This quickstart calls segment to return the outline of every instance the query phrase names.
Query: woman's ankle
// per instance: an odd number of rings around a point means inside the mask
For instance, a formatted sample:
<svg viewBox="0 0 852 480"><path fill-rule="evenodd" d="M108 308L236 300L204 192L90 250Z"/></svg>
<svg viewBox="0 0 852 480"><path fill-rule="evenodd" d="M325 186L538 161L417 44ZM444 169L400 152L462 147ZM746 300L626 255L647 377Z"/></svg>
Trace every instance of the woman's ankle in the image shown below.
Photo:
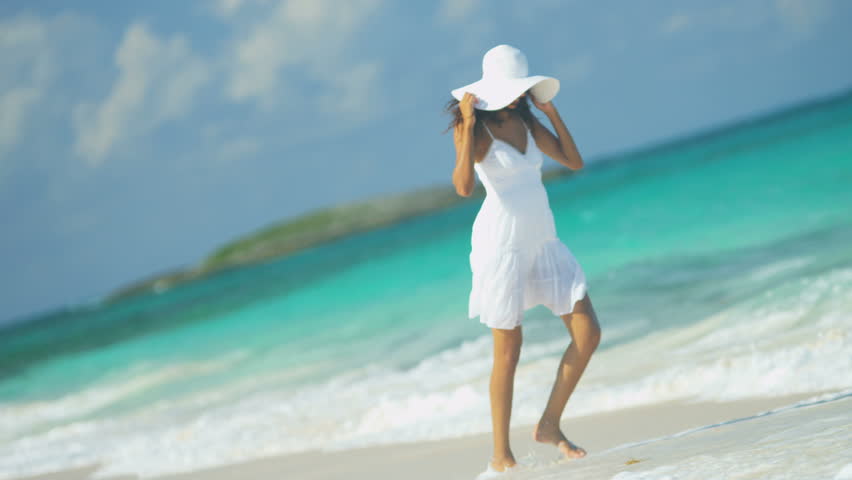
<svg viewBox="0 0 852 480"><path fill-rule="evenodd" d="M515 465L516 461L511 451L508 452L494 453L491 458L491 462L498 465L502 464L511 465Z"/></svg>

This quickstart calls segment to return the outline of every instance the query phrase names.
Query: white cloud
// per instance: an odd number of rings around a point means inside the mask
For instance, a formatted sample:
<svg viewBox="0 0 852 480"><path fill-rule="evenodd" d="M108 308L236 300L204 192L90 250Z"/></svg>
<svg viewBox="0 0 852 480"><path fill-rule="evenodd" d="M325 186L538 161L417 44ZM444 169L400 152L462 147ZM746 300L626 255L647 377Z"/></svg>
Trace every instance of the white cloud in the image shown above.
<svg viewBox="0 0 852 480"><path fill-rule="evenodd" d="M209 69L205 62L198 58L192 58L173 72L163 87L162 95L160 99L160 119L165 120L179 117L189 110L194 99L196 91L206 83L210 74ZM182 53L176 56L181 57Z"/></svg>
<svg viewBox="0 0 852 480"><path fill-rule="evenodd" d="M249 14L266 8L274 0L212 0L203 3L208 12L226 21L233 21L237 16Z"/></svg>
<svg viewBox="0 0 852 480"><path fill-rule="evenodd" d="M752 31L779 20L787 31L803 37L813 32L830 15L830 2L826 0L765 0L763 1L717 3L703 9L696 9L688 12L680 11L670 15L659 26L660 32L666 34L678 34L689 30L702 29L744 31Z"/></svg>
<svg viewBox="0 0 852 480"><path fill-rule="evenodd" d="M822 23L829 16L829 3L825 0L776 0L775 5L776 11L782 22L788 29L797 34L803 35L807 35L815 31L816 27Z"/></svg>
<svg viewBox="0 0 852 480"><path fill-rule="evenodd" d="M359 114L366 117L375 111L375 104L378 99L376 86L381 68L379 62L363 62L340 74L333 79L331 87L320 99L323 110L330 113L353 114Z"/></svg>
<svg viewBox="0 0 852 480"><path fill-rule="evenodd" d="M261 142L259 139L251 137L241 137L225 141L216 147L216 159L220 162L227 162L238 161L255 155L260 150Z"/></svg>
<svg viewBox="0 0 852 480"><path fill-rule="evenodd" d="M28 16L20 16L9 20L0 21L0 161L4 158L22 139L33 110L42 98L55 70L53 57L48 40L48 26L39 18Z"/></svg>
<svg viewBox="0 0 852 480"><path fill-rule="evenodd" d="M443 0L438 11L439 20L444 23L454 23L462 21L466 19L477 10L480 4L480 0Z"/></svg>
<svg viewBox="0 0 852 480"><path fill-rule="evenodd" d="M375 89L377 66L369 62L354 62L351 58L359 56L352 44L368 18L374 14L380 4L379 0L352 0L344 2L329 0L281 0L261 20L251 25L245 35L239 35L230 49L226 94L232 100L238 102L256 102L259 106L270 107L288 99L293 100L307 94L314 98L321 98L341 89L341 84L351 79L342 76L353 74L352 85L346 85L344 89L350 98L359 96L370 97ZM311 86L311 92L295 86L299 83ZM339 103L342 112L352 103ZM335 104L325 103L326 108ZM363 81L370 76L371 82Z"/></svg>
<svg viewBox="0 0 852 480"><path fill-rule="evenodd" d="M92 165L100 164L111 153L115 146L132 137L147 133L165 121L177 118L188 112L198 89L205 84L209 77L209 69L206 62L192 52L183 36L177 35L167 40L162 40L152 33L143 23L133 23L127 30L116 52L115 61L119 71L118 77L110 92L100 104L84 103L77 106L74 112L74 124L77 135L74 151Z"/></svg>
<svg viewBox="0 0 852 480"><path fill-rule="evenodd" d="M0 158L2 158L17 142L20 137L27 114L31 108L41 96L41 91L32 87L19 87L0 94Z"/></svg>
<svg viewBox="0 0 852 480"><path fill-rule="evenodd" d="M681 12L670 15L663 23L661 29L664 33L669 34L677 33L683 31L693 23L693 19L688 15Z"/></svg>
<svg viewBox="0 0 852 480"><path fill-rule="evenodd" d="M766 24L771 17L771 13L765 4L761 5L757 2L742 2L740 3L715 3L705 8L701 8L688 11L678 11L666 17L658 27L659 32L666 35L682 34L688 31L705 30L746 31L754 30Z"/></svg>
<svg viewBox="0 0 852 480"><path fill-rule="evenodd" d="M572 9L576 7L582 8L582 0L524 0L509 3L508 7L513 20L533 25L540 21L542 17L549 15L553 15L554 11Z"/></svg>
<svg viewBox="0 0 852 480"><path fill-rule="evenodd" d="M483 9L481 0L442 0L435 14L435 24L444 29L454 38L454 48L443 55L439 62L445 62L456 63L458 58L470 59L471 57L480 59L487 49L483 49L483 41L487 38L492 37L497 28L497 24L493 11ZM515 18L527 18L531 12L532 8L522 10L525 14L517 14L520 8L515 4Z"/></svg>
<svg viewBox="0 0 852 480"><path fill-rule="evenodd" d="M579 83L589 77L593 69L593 64L591 55L587 54L582 54L560 63L556 67L556 78L559 79L562 86Z"/></svg>
<svg viewBox="0 0 852 480"><path fill-rule="evenodd" d="M214 5L214 11L218 14L224 17L230 17L236 14L245 3L245 0L217 0Z"/></svg>

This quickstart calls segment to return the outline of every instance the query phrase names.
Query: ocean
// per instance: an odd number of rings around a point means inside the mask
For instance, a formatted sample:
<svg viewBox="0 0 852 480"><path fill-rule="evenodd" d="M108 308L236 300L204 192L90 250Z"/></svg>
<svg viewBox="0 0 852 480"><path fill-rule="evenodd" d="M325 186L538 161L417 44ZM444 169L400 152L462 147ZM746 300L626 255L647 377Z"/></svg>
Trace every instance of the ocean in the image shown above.
<svg viewBox="0 0 852 480"><path fill-rule="evenodd" d="M474 199L451 208L305 250L291 256L209 277L200 281L106 305L94 303L47 314L0 330L0 479L102 462L96 477L127 473L145 476L184 471L282 453L319 449L331 450L459 436L490 431L488 385L491 363L491 332L476 319L468 319L470 228L482 199ZM602 342L566 408L565 417L670 401L721 401L804 393L849 395L852 378L852 93L674 142L588 164L581 172L545 183L559 235L583 267L603 332ZM512 425L532 424L538 419L551 387L556 365L570 338L561 320L541 306L528 311L523 323L524 343L516 378ZM805 423L784 431L792 437L811 433Z"/></svg>

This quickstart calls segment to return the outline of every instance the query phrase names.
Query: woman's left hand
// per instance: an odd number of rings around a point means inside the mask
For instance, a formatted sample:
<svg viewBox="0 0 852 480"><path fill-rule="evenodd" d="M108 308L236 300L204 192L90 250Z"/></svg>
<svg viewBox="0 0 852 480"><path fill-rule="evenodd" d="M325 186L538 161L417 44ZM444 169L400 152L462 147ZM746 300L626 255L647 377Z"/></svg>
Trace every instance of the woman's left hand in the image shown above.
<svg viewBox="0 0 852 480"><path fill-rule="evenodd" d="M545 114L550 114L555 111L555 107L551 101L546 102L542 103L538 102L535 97L531 92L530 97L534 105Z"/></svg>

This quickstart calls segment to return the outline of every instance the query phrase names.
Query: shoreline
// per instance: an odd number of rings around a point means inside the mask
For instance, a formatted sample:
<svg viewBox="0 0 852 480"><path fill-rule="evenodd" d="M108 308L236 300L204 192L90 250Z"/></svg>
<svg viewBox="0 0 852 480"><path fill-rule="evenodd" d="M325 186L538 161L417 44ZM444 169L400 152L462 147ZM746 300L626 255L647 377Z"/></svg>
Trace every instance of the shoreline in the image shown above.
<svg viewBox="0 0 852 480"><path fill-rule="evenodd" d="M344 450L285 453L214 467L207 467L187 472L148 477L127 474L104 477L112 480L150 478L158 480L221 480L239 477L260 478L281 478L305 480L329 480L357 478L422 480L429 479L472 479L483 470L491 454L491 432L444 439L370 446ZM570 440L585 449L591 457L617 447L628 447L621 465L630 460L629 444L641 443L697 428L745 418L819 396L825 392L766 398L755 398L724 402L690 402L681 400L574 417L564 418L561 423L563 431ZM517 461L530 458L538 465L557 465L559 457L555 447L532 441L532 425L513 425L510 432L511 445ZM12 477L16 480L82 480L91 478L100 469L96 464L33 476Z"/></svg>

